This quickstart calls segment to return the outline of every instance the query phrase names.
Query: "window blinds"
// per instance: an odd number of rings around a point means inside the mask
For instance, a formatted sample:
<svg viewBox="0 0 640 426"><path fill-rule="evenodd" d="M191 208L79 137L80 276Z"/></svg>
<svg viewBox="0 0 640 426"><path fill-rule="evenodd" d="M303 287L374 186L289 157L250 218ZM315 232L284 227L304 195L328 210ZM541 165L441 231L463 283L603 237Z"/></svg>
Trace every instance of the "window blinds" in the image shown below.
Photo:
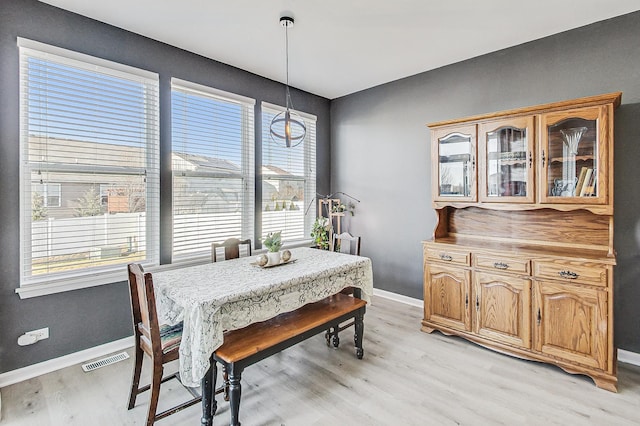
<svg viewBox="0 0 640 426"><path fill-rule="evenodd" d="M173 186L173 262L200 255L210 255L212 242L221 242L231 237L242 239L253 238L254 226L255 175L254 152L255 148L254 125L254 100L208 87L172 78L172 154Z"/></svg>
<svg viewBox="0 0 640 426"><path fill-rule="evenodd" d="M149 265L158 264L159 194L158 139L158 75L153 73L20 38L18 42L20 50L21 155L22 285L112 271L124 271L123 265L133 261Z"/></svg>
<svg viewBox="0 0 640 426"><path fill-rule="evenodd" d="M288 148L281 144L277 144L271 139L269 126L274 116L281 112L284 108L262 102L262 204L261 208L263 236L270 232L282 231L282 240L288 242L306 239L310 237L312 223L315 218L313 205L307 212L309 205L314 199L316 192L316 116L298 112L304 119L307 131L304 141L295 147Z"/></svg>

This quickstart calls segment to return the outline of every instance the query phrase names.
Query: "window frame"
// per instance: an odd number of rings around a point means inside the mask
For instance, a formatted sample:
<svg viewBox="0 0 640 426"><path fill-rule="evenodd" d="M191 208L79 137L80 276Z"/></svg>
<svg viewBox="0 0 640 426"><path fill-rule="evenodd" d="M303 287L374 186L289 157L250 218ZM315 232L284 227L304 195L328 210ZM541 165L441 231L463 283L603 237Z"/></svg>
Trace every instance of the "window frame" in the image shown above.
<svg viewBox="0 0 640 426"><path fill-rule="evenodd" d="M242 107L241 130L242 139L240 152L241 158L240 173L217 173L213 171L179 171L181 177L190 177L206 179L240 179L244 185L242 209L241 230L241 235L235 235L239 240L251 239L255 247L255 209L256 199L255 176L255 151L256 147L255 128L255 108L256 100L251 98L174 77L171 81L172 114L171 123L174 119L173 114L174 91L178 91L183 93L224 102L237 104ZM182 255L175 253L175 194L174 187L176 172L173 168L174 140L174 129L172 124L171 145L171 156L172 160L171 171L172 178L171 189L172 197L171 264L184 264L209 260L211 256L210 249L203 250L201 254L189 255Z"/></svg>
<svg viewBox="0 0 640 426"><path fill-rule="evenodd" d="M38 184L42 186L42 190L41 194L43 198L43 206L49 208L56 208L61 207L61 197L62 199L61 183L49 182L48 183ZM57 197L58 201L56 205L50 205L49 201L50 193L50 187L57 187L57 195L54 195ZM33 192L39 192L31 190Z"/></svg>
<svg viewBox="0 0 640 426"><path fill-rule="evenodd" d="M101 172L114 173L121 175L144 175L146 182L145 235L146 251L145 261L140 262L147 267L153 267L159 265L159 144L159 75L149 71L19 37L16 42L19 49L20 115L20 276L19 287L15 290L21 298L33 297L123 281L127 279L125 262L113 266L81 268L65 273L43 274L35 278L28 275L25 267L27 254L25 248L26 238L31 238L32 220L27 207L31 205L31 200L27 200L27 188L31 188L31 173L37 165L29 162L27 157L29 138L29 119L27 115L28 108L26 102L28 79L25 61L29 58L35 58L92 72L99 72L113 77L131 79L143 85L145 92L145 111L146 141L144 145L146 154L143 170L111 166L100 166ZM95 168L79 165L58 164L52 166L52 170L62 172L95 173ZM62 202L62 187L59 194Z"/></svg>

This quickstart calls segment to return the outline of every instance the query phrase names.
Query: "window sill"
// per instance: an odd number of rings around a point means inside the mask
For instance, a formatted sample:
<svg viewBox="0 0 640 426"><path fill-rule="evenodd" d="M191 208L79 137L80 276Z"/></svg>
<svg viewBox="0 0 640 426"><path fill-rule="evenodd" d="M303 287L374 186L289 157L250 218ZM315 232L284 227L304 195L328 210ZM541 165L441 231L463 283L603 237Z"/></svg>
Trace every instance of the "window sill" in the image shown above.
<svg viewBox="0 0 640 426"><path fill-rule="evenodd" d="M126 267L123 267L122 271L111 272L72 278L68 278L63 280L51 281L41 283L29 284L23 286L16 289L15 292L23 299L75 290L120 282L127 281Z"/></svg>

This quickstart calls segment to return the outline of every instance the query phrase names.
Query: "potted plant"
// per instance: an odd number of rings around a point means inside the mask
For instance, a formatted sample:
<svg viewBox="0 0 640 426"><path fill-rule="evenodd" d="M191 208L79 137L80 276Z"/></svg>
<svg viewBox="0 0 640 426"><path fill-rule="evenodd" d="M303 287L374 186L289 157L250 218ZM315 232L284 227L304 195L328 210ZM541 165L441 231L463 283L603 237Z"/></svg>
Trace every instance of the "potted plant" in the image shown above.
<svg viewBox="0 0 640 426"><path fill-rule="evenodd" d="M327 250L329 247L329 233L331 225L326 217L320 216L315 221L312 228L311 235L317 248Z"/></svg>
<svg viewBox="0 0 640 426"><path fill-rule="evenodd" d="M268 250L267 255L269 260L267 263L271 265L280 263L281 257L280 249L282 245L281 235L281 231L273 233L268 233L264 239L263 244Z"/></svg>

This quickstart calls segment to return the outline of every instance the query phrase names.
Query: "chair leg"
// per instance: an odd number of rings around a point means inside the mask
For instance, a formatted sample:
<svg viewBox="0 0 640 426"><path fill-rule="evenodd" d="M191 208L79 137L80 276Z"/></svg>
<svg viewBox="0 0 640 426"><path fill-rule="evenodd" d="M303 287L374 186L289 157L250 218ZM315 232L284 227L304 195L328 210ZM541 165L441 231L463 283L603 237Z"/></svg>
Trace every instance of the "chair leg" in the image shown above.
<svg viewBox="0 0 640 426"><path fill-rule="evenodd" d="M139 392L139 385L144 354L140 346L136 343L135 351L134 356L134 367L130 394L128 406L128 410L134 408L135 404L136 398Z"/></svg>
<svg viewBox="0 0 640 426"><path fill-rule="evenodd" d="M162 360L160 359L153 358L153 372L151 385L150 390L151 390L151 394L148 413L147 420L147 426L151 426L154 424L155 420L159 396L161 381L162 383L163 369Z"/></svg>
<svg viewBox="0 0 640 426"><path fill-rule="evenodd" d="M223 392L224 400L228 402L229 400L229 379L228 372L225 366L223 365L222 369L223 381L223 387L224 391Z"/></svg>

